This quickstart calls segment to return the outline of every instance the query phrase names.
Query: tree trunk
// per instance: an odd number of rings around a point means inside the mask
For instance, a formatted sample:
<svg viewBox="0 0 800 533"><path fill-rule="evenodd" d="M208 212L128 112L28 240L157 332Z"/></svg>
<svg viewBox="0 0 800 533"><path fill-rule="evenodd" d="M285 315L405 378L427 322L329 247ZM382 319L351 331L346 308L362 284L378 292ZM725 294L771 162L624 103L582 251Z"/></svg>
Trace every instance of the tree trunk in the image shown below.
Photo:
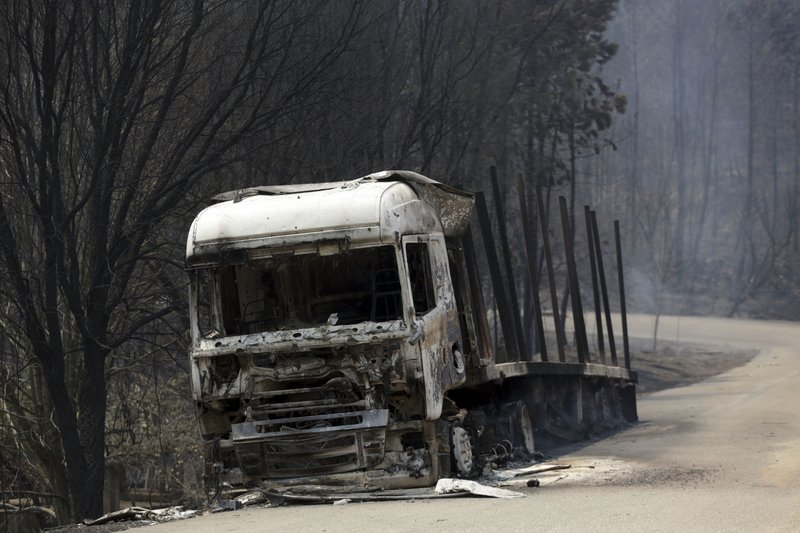
<svg viewBox="0 0 800 533"><path fill-rule="evenodd" d="M684 240L687 211L686 184L686 159L684 137L685 119L684 121L685 93L683 58L684 35L682 18L683 6L682 0L678 0L675 5L676 12L672 64L673 90L674 159L677 171L676 177L677 187L677 212L674 241L675 259L675 269L679 277L684 267Z"/></svg>
<svg viewBox="0 0 800 533"><path fill-rule="evenodd" d="M718 76L720 57L719 59L718 41L719 35L718 10L716 14L712 39L712 48L711 89L708 131L707 135L703 132L705 148L703 155L703 177L701 203L690 251L690 263L696 264L701 241L706 223L711 185L714 181L716 156L715 152L716 144L716 133L718 106L717 102L718 96ZM712 240L712 247L717 244ZM702 106L703 99L700 100Z"/></svg>
<svg viewBox="0 0 800 533"><path fill-rule="evenodd" d="M84 507L84 500L81 495L86 486L86 477L87 467L82 447L76 419L76 412L65 383L63 357L59 354L52 358L48 356L41 357L43 370L48 391L53 403L56 423L58 427L66 465L67 481L70 491L70 501L72 518L76 520L88 516L83 513Z"/></svg>
<svg viewBox="0 0 800 533"><path fill-rule="evenodd" d="M636 228L637 218L637 191L639 176L640 155L639 150L639 115L640 109L638 47L638 32L637 1L630 2L631 10L631 41L633 88L633 128L631 134L631 156L627 195L628 225L628 231L631 253L635 256L638 232Z"/></svg>
<svg viewBox="0 0 800 533"><path fill-rule="evenodd" d="M80 423L81 440L86 466L84 485L77 496L77 510L80 518L97 517L103 514L103 497L105 466L105 447L106 387L105 364L107 350L100 347L92 338L85 344L84 363L84 373L79 393Z"/></svg>

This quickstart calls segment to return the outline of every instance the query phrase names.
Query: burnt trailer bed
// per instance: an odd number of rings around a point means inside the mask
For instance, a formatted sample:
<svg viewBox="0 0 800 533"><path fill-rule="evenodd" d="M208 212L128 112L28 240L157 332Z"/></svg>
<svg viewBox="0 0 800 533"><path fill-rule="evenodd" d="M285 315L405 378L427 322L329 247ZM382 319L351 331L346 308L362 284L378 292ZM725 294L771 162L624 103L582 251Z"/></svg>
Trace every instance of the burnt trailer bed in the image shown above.
<svg viewBox="0 0 800 533"><path fill-rule="evenodd" d="M506 270L501 272L485 199L407 171L385 171L346 182L250 188L223 194L197 216L190 230L186 255L190 281L192 387L202 434L209 490L257 485L336 484L363 487L399 488L432 485L441 477L475 475L487 460L534 453L535 448L574 439L636 419L634 382L625 340L624 365L618 365L596 223L586 208L598 326L598 354L589 354L571 240L564 243L575 325L576 349L568 347L560 323L553 330L558 356L550 359L538 296L534 299L535 334L527 339L515 293L505 221L499 208L500 244ZM493 294L497 328L489 325L484 293ZM528 252L536 247L525 208L523 222ZM476 249L470 225L475 210L483 248ZM540 216L544 252L551 266L545 218ZM483 286L478 264L488 265L492 289ZM598 302L601 288L607 317L604 328ZM608 330L609 354L604 347L603 330ZM549 268L551 293L555 293L554 275ZM552 300L554 315L558 317L557 300Z"/></svg>

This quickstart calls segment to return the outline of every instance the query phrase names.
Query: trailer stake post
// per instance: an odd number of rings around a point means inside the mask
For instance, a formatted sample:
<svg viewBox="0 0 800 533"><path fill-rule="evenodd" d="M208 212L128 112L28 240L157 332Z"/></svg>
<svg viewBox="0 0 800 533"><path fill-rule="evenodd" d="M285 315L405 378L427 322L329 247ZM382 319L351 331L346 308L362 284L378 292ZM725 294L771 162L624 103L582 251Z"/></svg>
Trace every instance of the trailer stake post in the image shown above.
<svg viewBox="0 0 800 533"><path fill-rule="evenodd" d="M513 324L514 337L505 342L515 341L516 345L517 360L532 360L532 351L527 349L522 328L521 322L519 301L517 295L515 279L512 266L511 254L508 239L507 222L497 174L495 166L491 166L490 171L493 193L495 210L497 218L505 270L506 284L509 292L508 296Z"/></svg>
<svg viewBox="0 0 800 533"><path fill-rule="evenodd" d="M536 266L537 250L534 229L531 224L531 220L529 215L527 197L525 184L522 175L518 175L518 193L524 236L526 245L526 249L529 283L531 288L534 307L536 332L535 341L535 346L538 350L542 361L548 361L547 349L542 316L542 312L538 289Z"/></svg>
<svg viewBox="0 0 800 533"><path fill-rule="evenodd" d="M615 239L617 262L618 277L620 296L620 304L623 338L623 343L625 368L630 370L631 366L629 344L627 322L627 316L625 296L623 267L620 234L619 221L615 219L614 223Z"/></svg>
<svg viewBox="0 0 800 533"><path fill-rule="evenodd" d="M560 318L558 299L551 251L549 237L547 220L540 188L538 185L534 189L534 193L536 198L537 212L541 234L549 285L552 310L557 343L557 347L559 358L559 362L566 362L565 349L566 342L564 330Z"/></svg>
<svg viewBox="0 0 800 533"><path fill-rule="evenodd" d="M567 267L573 319L579 362L583 364L589 361L588 344L581 300L573 245L571 228L566 200L565 196L559 196L559 201Z"/></svg>
<svg viewBox="0 0 800 533"><path fill-rule="evenodd" d="M618 367L617 353L611 317L611 313L607 287L599 232L595 211L591 211L592 237L595 244L595 249L597 261L598 273L602 295L608 334L608 342L611 355L611 364Z"/></svg>
<svg viewBox="0 0 800 533"><path fill-rule="evenodd" d="M596 248L593 236L590 207L586 204L584 208L585 222L591 274L592 287L597 333L598 350L602 364L606 364L606 356L604 342L602 313L601 312L600 293L598 285L598 276L596 259L596 255L599 255L599 249L596 254Z"/></svg>
<svg viewBox="0 0 800 533"><path fill-rule="evenodd" d="M463 250L465 258L467 278L469 286L470 295L473 309L483 310L486 309L481 288L480 278L476 266L477 264L471 227L468 226L461 240ZM475 351L475 362L476 366L483 366L486 360L495 360L495 356L490 337L490 332L486 315L484 312L473 313L473 319L476 324L478 347ZM480 357L482 353L485 357Z"/></svg>
<svg viewBox="0 0 800 533"><path fill-rule="evenodd" d="M479 219L480 229L491 277L497 309L500 319L500 324L505 346L505 356L502 362L519 360L509 303L507 299L493 237L485 196L482 191L476 193L476 201L475 205ZM496 356L497 361L501 358Z"/></svg>

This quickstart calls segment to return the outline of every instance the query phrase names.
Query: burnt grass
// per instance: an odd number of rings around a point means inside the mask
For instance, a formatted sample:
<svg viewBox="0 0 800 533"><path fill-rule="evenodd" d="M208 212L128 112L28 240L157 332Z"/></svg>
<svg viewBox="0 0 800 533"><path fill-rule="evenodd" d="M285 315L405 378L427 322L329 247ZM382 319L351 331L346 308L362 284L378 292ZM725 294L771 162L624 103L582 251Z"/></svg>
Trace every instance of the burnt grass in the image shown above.
<svg viewBox="0 0 800 533"><path fill-rule="evenodd" d="M748 363L759 351L729 348L717 349L705 346L685 344L673 344L660 342L654 352L648 342L631 339L631 367L638 373L637 394L641 395L655 392L660 390L692 384Z"/></svg>

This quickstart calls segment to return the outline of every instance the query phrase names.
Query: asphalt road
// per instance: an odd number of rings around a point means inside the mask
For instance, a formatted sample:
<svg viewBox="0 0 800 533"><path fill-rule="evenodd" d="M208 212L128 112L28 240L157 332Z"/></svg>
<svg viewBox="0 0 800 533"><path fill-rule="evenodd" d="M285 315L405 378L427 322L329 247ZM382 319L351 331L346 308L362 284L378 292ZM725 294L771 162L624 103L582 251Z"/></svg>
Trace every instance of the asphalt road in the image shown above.
<svg viewBox="0 0 800 533"><path fill-rule="evenodd" d="M520 489L527 497L510 500L480 498L283 507L275 508L251 508L149 527L148 533L174 532L219 533L231 531L406 532L490 531L498 533L521 531L800 531L800 324L719 319L661 317L658 336L664 340L758 348L761 353L744 366L691 386L665 390L639 399L640 424L611 437L563 452L558 461L571 464L573 468L542 478L542 487ZM652 330L652 317L635 316L629 321L632 334L647 336Z"/></svg>

